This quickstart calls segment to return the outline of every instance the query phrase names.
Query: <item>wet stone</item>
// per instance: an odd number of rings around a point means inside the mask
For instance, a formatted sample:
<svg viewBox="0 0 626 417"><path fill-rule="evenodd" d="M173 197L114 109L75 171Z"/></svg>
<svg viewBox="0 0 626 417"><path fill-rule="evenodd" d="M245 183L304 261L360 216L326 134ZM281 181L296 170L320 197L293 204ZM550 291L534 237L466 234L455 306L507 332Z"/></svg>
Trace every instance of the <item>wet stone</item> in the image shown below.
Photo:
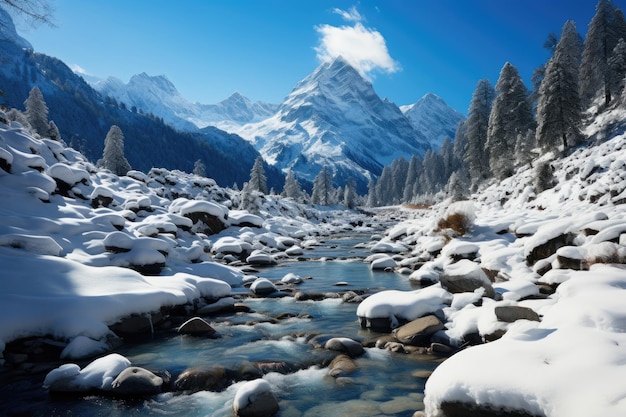
<svg viewBox="0 0 626 417"><path fill-rule="evenodd" d="M160 393L164 382L163 379L150 371L139 367L128 367L122 371L112 383L112 392L117 395L128 396L139 396L152 395Z"/></svg>
<svg viewBox="0 0 626 417"><path fill-rule="evenodd" d="M207 335L212 334L216 332L210 325L210 324L201 318L195 317L190 319L181 325L178 330L178 333L182 334L195 335Z"/></svg>

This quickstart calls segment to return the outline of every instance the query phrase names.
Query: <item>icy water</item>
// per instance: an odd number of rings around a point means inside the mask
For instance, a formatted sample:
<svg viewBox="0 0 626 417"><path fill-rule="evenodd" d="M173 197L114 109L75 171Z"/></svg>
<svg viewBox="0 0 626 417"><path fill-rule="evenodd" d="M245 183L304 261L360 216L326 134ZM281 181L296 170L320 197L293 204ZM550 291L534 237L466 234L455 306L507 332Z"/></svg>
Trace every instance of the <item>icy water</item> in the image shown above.
<svg viewBox="0 0 626 417"><path fill-rule="evenodd" d="M169 371L175 376L187 368L209 368L215 366L237 368L248 362L263 361L283 361L296 364L302 370L286 375L272 373L265 375L280 403L279 416L412 416L415 411L423 409L424 374L435 368L439 362L430 357L387 352L376 348L366 349L365 355L356 359L357 370L341 379L333 379L321 364L327 362L328 353L306 342L312 334L350 337L359 340L371 339L378 334L360 329L356 315L357 304L342 303L340 299L296 302L293 297L277 298L245 298L240 300L252 309L251 313L228 314L208 319L221 337L209 339L185 336L169 336L122 347L116 351L125 356L136 366ZM241 383L234 384L221 393L204 391L189 395L167 393L146 400L128 401L99 396L65 399L51 398L40 388L43 374L21 380L14 380L0 388L0 397L7 406L0 414L38 416L232 416L232 398ZM261 269L257 275L275 281L290 272L308 278L296 288L304 292L337 292L351 290L366 290L373 292L383 289L412 290L406 276L385 272L374 272L360 259L368 255L367 251L353 246L367 238L345 238L325 241L323 245L305 253L304 257L315 260L288 262L276 267ZM298 316L280 320L270 319L283 312Z"/></svg>

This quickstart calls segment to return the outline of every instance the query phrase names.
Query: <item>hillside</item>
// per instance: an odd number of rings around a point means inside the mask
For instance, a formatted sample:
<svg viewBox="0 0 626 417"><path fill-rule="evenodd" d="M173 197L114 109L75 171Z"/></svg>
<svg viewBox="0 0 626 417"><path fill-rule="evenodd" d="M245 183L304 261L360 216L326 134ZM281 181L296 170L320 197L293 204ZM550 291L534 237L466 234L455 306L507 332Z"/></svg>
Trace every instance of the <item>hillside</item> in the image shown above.
<svg viewBox="0 0 626 417"><path fill-rule="evenodd" d="M626 199L626 133L606 138L605 133L615 129L613 122L623 120L624 109L618 108L598 116L585 130L588 137L605 137L603 142L589 142L561 158L548 154L542 158L554 168L553 186L540 193L535 186L536 176L533 168L526 167L504 181L486 186L467 201L452 203L446 201L427 210L404 210L412 218L390 229L383 240L373 247L404 248L406 254L395 258L398 266L420 269L407 271L410 280L431 285L413 295L427 306L419 315L435 314L444 329L432 335L431 343L454 347L458 352L437 368L425 385L425 403L427 416L460 416L474 413L540 416L622 415L626 410L625 403L609 399L623 398L626 391L613 382L626 378L625 360L626 274L626 217L623 210ZM398 294L379 293L358 307L361 320L382 317L377 311L394 311L391 320L415 320ZM450 296L441 311L438 290L446 290ZM459 228L464 219L466 230Z"/></svg>
<svg viewBox="0 0 626 417"><path fill-rule="evenodd" d="M3 61L0 67L0 88L4 93L1 104L8 108L24 109L23 103L32 87L37 86L42 92L49 110L49 118L56 123L64 140L76 149L80 150L90 161L97 161L102 155L103 141L111 125L118 125L125 134L125 153L132 167L145 173L153 167L163 167L191 172L197 159L203 160L208 175L223 185L242 184L249 179L250 170L259 153L240 137L214 128L192 134L180 132L163 123L162 119L149 114L140 114L120 104L107 99L94 90L65 64L58 59L34 52L26 41L14 31L8 29L0 32L0 52ZM266 165L269 186L282 187L282 174ZM0 7L0 18L10 23L6 28L13 28L10 16Z"/></svg>

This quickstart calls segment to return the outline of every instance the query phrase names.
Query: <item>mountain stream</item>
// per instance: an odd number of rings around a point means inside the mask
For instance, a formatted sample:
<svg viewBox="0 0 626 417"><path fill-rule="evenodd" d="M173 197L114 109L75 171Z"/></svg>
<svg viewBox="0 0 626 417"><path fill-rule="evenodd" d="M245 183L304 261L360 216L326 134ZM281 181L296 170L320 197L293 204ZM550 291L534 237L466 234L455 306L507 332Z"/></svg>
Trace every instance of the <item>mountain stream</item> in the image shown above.
<svg viewBox="0 0 626 417"><path fill-rule="evenodd" d="M284 374L273 372L264 375L280 404L279 417L304 416L412 416L415 411L423 410L423 391L426 378L439 362L435 356L396 353L374 347L365 349L365 354L353 360L357 370L335 379L329 375L327 351L315 348L310 342L313 334L346 337L359 341L372 339L380 335L360 328L356 315L357 303L343 302L341 298L328 298L318 301L296 301L294 297L257 298L242 297L238 302L244 303L252 311L244 313L230 313L206 318L217 332L218 338L206 338L176 335L155 336L152 340L125 344L115 351L130 360L133 365L155 370L166 370L174 376L189 368L240 367L246 363L289 363L298 364L293 371ZM108 417L153 416L232 416L232 401L240 382L217 392L203 390L190 394L166 393L140 400L125 400L98 395L62 398L51 397L41 386L45 373L28 375L12 375L3 370L0 395L5 405L0 415ZM366 290L369 294L384 289L413 290L407 277L395 273L373 271L362 261L370 252L358 246L367 236L331 238L314 249L305 252L304 259L258 270L258 275L276 282L290 272L305 278L296 291L322 293Z"/></svg>

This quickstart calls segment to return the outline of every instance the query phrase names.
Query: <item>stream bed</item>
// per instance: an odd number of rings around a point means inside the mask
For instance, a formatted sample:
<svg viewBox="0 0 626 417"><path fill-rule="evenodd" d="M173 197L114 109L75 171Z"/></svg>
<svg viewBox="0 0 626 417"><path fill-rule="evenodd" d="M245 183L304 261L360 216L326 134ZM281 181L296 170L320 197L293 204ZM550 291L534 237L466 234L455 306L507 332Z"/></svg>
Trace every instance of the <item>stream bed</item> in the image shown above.
<svg viewBox="0 0 626 417"><path fill-rule="evenodd" d="M422 398L426 377L439 363L438 358L426 355L395 353L376 348L366 348L364 355L354 359L357 370L341 378L328 376L328 352L315 347L310 341L316 335L347 337L359 341L371 339L379 334L360 328L356 315L357 303L344 303L341 298L329 298L319 301L296 301L294 297L259 298L243 297L235 290L234 295L249 308L249 312L231 313L205 318L217 332L215 339L170 334L163 336L156 335L152 340L125 344L115 351L128 358L133 365L155 370L165 370L174 376L189 368L240 368L248 363L270 363L277 362L294 364L294 371L285 374L272 372L263 376L271 385L280 405L279 417L304 416L412 416L415 411L423 410ZM232 402L240 381L219 392L201 391L190 394L167 393L141 400L124 400L95 395L77 398L53 398L40 386L46 374L13 375L3 371L0 375L0 397L5 405L0 415L39 416L124 416L232 416ZM413 290L407 277L390 272L373 271L361 260L370 253L357 245L368 237L347 237L328 240L308 252L298 261L285 262L276 266L259 269L257 275L275 282L290 272L305 278L295 289L304 292L335 292L356 291L372 293L384 289Z"/></svg>

